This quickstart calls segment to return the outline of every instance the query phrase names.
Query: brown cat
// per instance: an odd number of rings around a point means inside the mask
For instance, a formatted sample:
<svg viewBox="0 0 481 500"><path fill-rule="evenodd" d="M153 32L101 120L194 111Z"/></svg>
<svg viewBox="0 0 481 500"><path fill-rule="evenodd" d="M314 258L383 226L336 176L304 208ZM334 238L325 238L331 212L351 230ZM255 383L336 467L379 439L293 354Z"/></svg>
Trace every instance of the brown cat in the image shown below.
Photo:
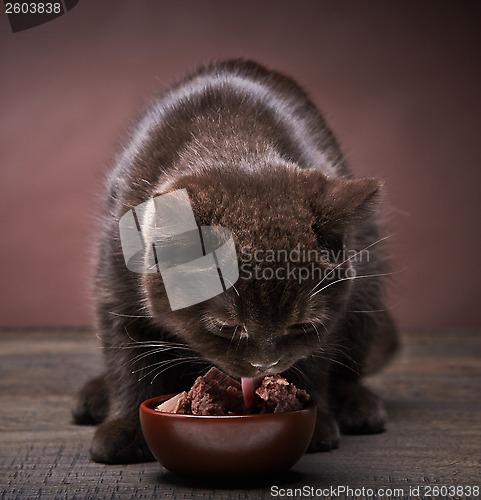
<svg viewBox="0 0 481 500"><path fill-rule="evenodd" d="M138 404L149 397L187 390L197 375L214 365L233 377L242 378L246 391L259 375L280 373L311 394L318 407L317 425L309 451L329 450L338 446L339 429L345 433L372 433L382 431L387 417L381 400L359 382L366 370L383 363L396 348L396 329L384 305L381 280L386 271L377 221L379 182L373 179L353 179L327 123L305 93L292 79L250 61L232 60L204 66L153 100L118 157L108 181L108 200L99 243L96 282L97 325L105 350L106 372L80 390L73 412L76 423L99 423L90 450L95 461L113 463L151 460L139 427ZM231 231L238 257L239 279L218 296L183 308L171 310L161 273L136 273L127 269L119 236L119 220L126 212L154 197L185 188L198 226L221 226Z"/></svg>

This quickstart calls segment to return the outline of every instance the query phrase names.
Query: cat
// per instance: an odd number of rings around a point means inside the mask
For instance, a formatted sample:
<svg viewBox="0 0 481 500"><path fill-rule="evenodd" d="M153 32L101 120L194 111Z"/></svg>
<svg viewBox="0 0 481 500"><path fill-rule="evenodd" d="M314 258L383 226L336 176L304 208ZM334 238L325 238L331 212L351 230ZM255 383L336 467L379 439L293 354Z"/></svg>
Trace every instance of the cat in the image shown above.
<svg viewBox="0 0 481 500"><path fill-rule="evenodd" d="M317 424L308 452L336 449L342 433L375 433L383 430L387 415L381 399L360 383L363 375L385 363L398 346L396 326L385 306L382 276L388 274L379 223L381 183L375 179L353 177L335 139L318 109L293 79L249 60L238 59L211 63L201 67L154 98L130 134L109 175L107 200L98 245L95 284L96 324L105 353L106 373L88 382L78 393L72 412L77 424L98 424L91 447L93 460L106 463L129 463L153 459L141 434L137 406L148 397L188 390L195 378L213 365L232 377L251 381L262 375L279 373L309 393L317 405ZM152 198L185 189L198 226L223 227L231 232L239 260L239 279L218 296L172 311L160 273L136 273L127 269L120 242L119 221L126 212Z"/></svg>

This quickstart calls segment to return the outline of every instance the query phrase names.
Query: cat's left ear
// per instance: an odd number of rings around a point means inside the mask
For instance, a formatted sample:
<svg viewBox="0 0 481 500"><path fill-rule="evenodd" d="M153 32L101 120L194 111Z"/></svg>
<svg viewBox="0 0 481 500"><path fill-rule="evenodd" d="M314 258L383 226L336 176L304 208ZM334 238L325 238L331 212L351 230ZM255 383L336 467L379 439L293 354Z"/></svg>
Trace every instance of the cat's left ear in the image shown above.
<svg viewBox="0 0 481 500"><path fill-rule="evenodd" d="M313 183L314 192L311 196L310 202L315 216L315 230L335 236L342 237L350 228L367 220L375 214L382 184L379 180L372 178L351 179L347 178L329 178L316 171L316 177L322 176L318 181L319 190L315 189Z"/></svg>
<svg viewBox="0 0 481 500"><path fill-rule="evenodd" d="M379 180L372 178L349 179L345 178L327 178L327 188L324 192L320 205L321 213L316 214L323 218L327 217L330 224L339 224L346 227L365 220L374 214L378 203L381 186L381 182Z"/></svg>

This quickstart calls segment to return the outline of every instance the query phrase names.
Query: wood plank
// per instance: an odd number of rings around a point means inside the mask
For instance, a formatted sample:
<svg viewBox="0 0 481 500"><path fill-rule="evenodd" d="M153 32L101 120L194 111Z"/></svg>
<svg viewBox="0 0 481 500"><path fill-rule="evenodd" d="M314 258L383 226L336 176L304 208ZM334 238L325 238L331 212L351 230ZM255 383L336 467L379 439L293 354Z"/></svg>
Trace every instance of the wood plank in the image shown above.
<svg viewBox="0 0 481 500"><path fill-rule="evenodd" d="M201 483L175 477L156 463L110 466L96 464L90 460L88 451L94 428L74 426L70 420L71 395L85 380L101 371L102 357L95 337L90 331L58 330L0 331L0 480L2 499L23 498L271 498L271 486L286 488L325 488L340 486L355 488L402 488L407 499L410 487L441 485L480 485L481 445L481 347L479 331L411 332L404 335L404 348L390 366L380 374L370 377L367 383L385 398L390 418L387 432L371 436L342 436L340 449L331 452L304 456L288 474L253 481Z"/></svg>

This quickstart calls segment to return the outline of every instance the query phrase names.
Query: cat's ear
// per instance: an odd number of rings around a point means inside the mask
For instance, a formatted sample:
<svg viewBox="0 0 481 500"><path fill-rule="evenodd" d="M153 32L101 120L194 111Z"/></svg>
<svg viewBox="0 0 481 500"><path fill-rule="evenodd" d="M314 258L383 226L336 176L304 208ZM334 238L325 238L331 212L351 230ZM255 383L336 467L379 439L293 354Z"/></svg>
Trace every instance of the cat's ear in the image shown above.
<svg viewBox="0 0 481 500"><path fill-rule="evenodd" d="M321 184L319 191L313 194L310 201L314 213L315 221L313 229L319 241L328 240L334 246L342 246L342 242L347 231L352 227L363 223L375 214L381 186L381 182L377 179L369 178L350 179L346 178L328 178L324 176L319 180Z"/></svg>
<svg viewBox="0 0 481 500"><path fill-rule="evenodd" d="M329 178L324 194L321 200L321 216L327 217L330 223L335 224L339 224L346 227L363 221L370 217L376 210L381 184L379 180L371 178L348 179L344 178Z"/></svg>

